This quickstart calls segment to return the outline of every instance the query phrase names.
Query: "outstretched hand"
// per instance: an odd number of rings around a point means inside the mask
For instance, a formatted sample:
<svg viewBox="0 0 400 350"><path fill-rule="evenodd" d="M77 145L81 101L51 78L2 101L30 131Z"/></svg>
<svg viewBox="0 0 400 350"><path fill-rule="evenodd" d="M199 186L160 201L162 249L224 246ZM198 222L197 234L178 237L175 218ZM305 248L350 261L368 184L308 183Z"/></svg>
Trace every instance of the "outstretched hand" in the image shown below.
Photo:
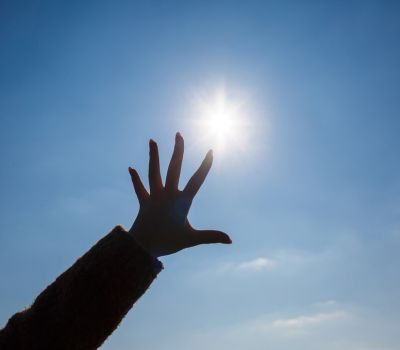
<svg viewBox="0 0 400 350"><path fill-rule="evenodd" d="M165 186L163 185L160 172L159 157L157 144L150 139L149 183L150 187L150 194L145 188L136 170L129 168L130 173L134 188L140 204L140 209L137 217L130 231L139 244L152 255L157 257L174 253L182 249L201 244L214 243L231 243L229 236L221 231L211 230L196 230L190 224L187 218L188 213L193 199L203 183L212 165L213 155L210 149L199 168L194 174L182 191L178 189L179 180L184 150L184 140L178 132L175 138L175 146L166 177Z"/></svg>

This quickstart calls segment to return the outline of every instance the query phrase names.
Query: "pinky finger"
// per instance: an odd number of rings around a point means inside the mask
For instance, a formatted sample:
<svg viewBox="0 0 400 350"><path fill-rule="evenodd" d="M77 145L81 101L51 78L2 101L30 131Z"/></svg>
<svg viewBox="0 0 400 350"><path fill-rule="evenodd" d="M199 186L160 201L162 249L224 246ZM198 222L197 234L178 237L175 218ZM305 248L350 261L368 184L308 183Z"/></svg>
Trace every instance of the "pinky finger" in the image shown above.
<svg viewBox="0 0 400 350"><path fill-rule="evenodd" d="M129 166L129 171L134 188L135 191L140 205L141 205L146 201L149 196L149 194L143 184L136 170L130 167Z"/></svg>

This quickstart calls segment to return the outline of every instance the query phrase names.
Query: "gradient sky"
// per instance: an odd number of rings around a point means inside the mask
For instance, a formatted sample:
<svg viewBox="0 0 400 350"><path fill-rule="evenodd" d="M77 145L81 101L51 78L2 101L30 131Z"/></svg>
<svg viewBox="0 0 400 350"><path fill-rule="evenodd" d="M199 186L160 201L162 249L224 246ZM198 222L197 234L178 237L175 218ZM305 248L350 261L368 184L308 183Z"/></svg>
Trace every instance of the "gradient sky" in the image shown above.
<svg viewBox="0 0 400 350"><path fill-rule="evenodd" d="M10 315L31 303L36 295L117 223L129 228L138 208L126 167L135 166L146 181L148 138L158 140L164 175L172 149L175 131L181 131L187 145L181 184L186 181L200 162L207 148L197 142L203 131L191 127L191 98L198 93L210 94L222 84L230 94L245 93L248 112L247 145L230 144L224 152L215 152L215 163L189 214L195 227L223 229L230 234L235 244L196 247L162 259L165 269L101 349L107 350L150 349L168 350L199 349L222 350L391 350L400 349L400 156L400 3L393 1L167 1L152 2L116 1L0 1L0 148L1 160L0 183L0 322L3 326Z"/></svg>

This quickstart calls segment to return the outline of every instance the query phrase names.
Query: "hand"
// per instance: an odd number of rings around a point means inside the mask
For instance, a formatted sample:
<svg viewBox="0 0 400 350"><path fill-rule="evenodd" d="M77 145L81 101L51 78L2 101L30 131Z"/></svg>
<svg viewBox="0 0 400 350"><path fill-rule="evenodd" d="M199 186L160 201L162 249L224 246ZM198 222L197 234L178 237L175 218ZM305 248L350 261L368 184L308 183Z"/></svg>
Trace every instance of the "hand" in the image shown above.
<svg viewBox="0 0 400 350"><path fill-rule="evenodd" d="M184 140L178 132L175 139L175 145L173 153L168 169L165 185L163 187L160 171L158 148L156 143L151 139L149 144L150 150L149 175L150 195L146 190L136 170L129 168L130 173L134 188L140 204L140 209L137 217L130 231L139 244L152 255L157 257L174 253L185 248L208 243L223 243L230 244L231 240L228 235L222 232L213 230L196 230L190 224L187 217L192 201L205 179L212 165L213 155L211 149L207 154L201 165L189 181L183 191L178 190L178 186L184 150Z"/></svg>

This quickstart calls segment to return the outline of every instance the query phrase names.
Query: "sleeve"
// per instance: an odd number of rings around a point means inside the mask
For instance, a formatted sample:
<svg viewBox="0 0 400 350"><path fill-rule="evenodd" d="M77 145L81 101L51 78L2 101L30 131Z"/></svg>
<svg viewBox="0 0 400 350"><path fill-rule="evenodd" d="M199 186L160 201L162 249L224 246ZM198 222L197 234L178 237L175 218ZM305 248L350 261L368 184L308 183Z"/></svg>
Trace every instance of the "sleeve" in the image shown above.
<svg viewBox="0 0 400 350"><path fill-rule="evenodd" d="M117 226L107 235L98 242L85 254L63 273L38 296L30 308L16 314L10 318L4 329L0 330L0 349L5 350L44 350L51 349L86 350L97 349L115 329L133 305L144 293L163 267L161 262L151 256L138 245L133 237L124 230L121 226Z"/></svg>

